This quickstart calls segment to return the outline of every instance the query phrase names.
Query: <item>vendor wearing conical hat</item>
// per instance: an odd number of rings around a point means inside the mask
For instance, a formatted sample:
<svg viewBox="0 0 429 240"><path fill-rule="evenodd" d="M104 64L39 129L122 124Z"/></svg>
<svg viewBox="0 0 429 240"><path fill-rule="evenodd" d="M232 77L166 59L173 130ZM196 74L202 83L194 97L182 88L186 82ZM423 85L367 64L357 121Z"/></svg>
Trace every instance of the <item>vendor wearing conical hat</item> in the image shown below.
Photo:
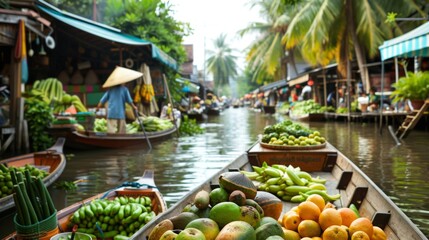
<svg viewBox="0 0 429 240"><path fill-rule="evenodd" d="M107 117L107 133L126 133L125 110L125 104L128 103L136 110L138 109L134 104L131 97L129 90L124 85L125 83L136 79L142 76L142 73L136 71L121 67L116 67L115 69L104 84L102 88L109 88L102 97L96 108L99 108L108 102Z"/></svg>

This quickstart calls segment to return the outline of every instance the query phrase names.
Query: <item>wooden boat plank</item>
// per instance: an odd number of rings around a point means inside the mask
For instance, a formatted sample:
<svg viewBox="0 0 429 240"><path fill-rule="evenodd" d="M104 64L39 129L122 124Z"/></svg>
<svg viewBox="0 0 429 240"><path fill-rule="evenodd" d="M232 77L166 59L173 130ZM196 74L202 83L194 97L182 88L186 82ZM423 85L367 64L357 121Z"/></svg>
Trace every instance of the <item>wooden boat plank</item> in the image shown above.
<svg viewBox="0 0 429 240"><path fill-rule="evenodd" d="M55 137L63 137L67 139L66 146L71 148L80 149L107 148L121 148L130 146L135 145L142 145L147 144L146 136L147 136L150 140L159 140L164 139L176 132L178 128L176 126L163 131L151 132L147 132L145 137L145 134L114 134L104 133L89 131L76 131L74 127L58 128L50 128L50 133Z"/></svg>
<svg viewBox="0 0 429 240"><path fill-rule="evenodd" d="M355 191L360 187L364 187L368 188L368 192L362 200L360 206L359 211L362 216L372 219L378 213L391 213L390 220L384 224L387 224L384 229L389 239L427 239L421 231L416 226L365 174L347 158L342 153L338 152L337 160L334 167L331 172L317 171L310 174L327 179L327 188L329 194L341 193L341 198L334 203L338 207L347 207L351 200ZM185 206L194 199L195 195L202 189L210 191L212 186L218 184L218 179L219 175L231 169L237 169L251 171L250 158L247 154L243 154L235 160L215 174L209 179L199 185L192 191L188 193L178 202L158 217L152 222L138 231L135 236L137 236L141 239L145 239L156 224L167 218L175 216L180 213ZM352 172L351 179L344 190L336 189L343 172ZM284 202L284 212L297 205L297 203Z"/></svg>

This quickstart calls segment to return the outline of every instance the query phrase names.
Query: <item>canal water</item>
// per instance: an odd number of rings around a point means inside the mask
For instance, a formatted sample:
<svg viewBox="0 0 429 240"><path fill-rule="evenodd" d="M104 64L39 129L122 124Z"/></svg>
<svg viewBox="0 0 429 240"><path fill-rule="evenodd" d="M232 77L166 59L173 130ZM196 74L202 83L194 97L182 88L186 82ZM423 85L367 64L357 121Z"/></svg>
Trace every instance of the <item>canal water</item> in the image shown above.
<svg viewBox="0 0 429 240"><path fill-rule="evenodd" d="M115 149L84 151L64 149L68 159L66 168L58 181L80 181L78 190L68 192L50 187L56 205L59 209L103 191L113 188L142 174L145 169L155 169L155 182L170 207L179 200L189 191L250 148L266 125L273 124L288 118L282 115L270 115L252 111L246 108L229 108L222 112L220 116L210 116L206 121L200 124L205 130L205 134L187 137L179 137L175 134L168 140L152 143L153 148L149 151L147 145L130 147L125 149ZM384 191L425 234L429 237L429 187L427 174L429 170L429 160L427 156L429 135L428 131L412 131L402 144L398 146L385 127L380 131L378 124L371 122L330 122L303 122L302 124L315 130L319 130L324 137L340 151L348 157L358 166ZM5 229L0 228L3 234Z"/></svg>

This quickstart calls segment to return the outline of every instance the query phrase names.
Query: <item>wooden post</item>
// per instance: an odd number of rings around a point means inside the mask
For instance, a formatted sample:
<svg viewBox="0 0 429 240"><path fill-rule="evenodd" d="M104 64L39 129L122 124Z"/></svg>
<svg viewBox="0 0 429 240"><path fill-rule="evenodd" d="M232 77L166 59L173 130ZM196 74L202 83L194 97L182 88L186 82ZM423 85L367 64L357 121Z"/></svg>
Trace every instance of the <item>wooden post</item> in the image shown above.
<svg viewBox="0 0 429 240"><path fill-rule="evenodd" d="M16 147L18 152L20 151L22 146L23 128L24 110L24 99L20 97L18 99L17 117L17 121L16 126L17 126L16 133Z"/></svg>
<svg viewBox="0 0 429 240"><path fill-rule="evenodd" d="M174 106L172 101L171 96L167 82L165 75L164 73L163 75L163 79L167 93L167 95L169 100L170 106L171 104L172 110L171 108L174 124L177 130L177 134L178 136L180 135L178 126L177 125L174 113Z"/></svg>

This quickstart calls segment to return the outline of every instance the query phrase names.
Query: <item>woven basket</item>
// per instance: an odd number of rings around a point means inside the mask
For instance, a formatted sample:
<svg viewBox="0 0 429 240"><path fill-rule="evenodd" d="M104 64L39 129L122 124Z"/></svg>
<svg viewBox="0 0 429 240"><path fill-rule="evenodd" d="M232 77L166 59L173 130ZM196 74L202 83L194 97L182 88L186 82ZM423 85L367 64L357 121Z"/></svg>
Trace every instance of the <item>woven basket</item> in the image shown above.
<svg viewBox="0 0 429 240"><path fill-rule="evenodd" d="M326 147L326 143L325 143L318 145L300 146L296 146L280 145L276 145L268 144L261 142L260 141L260 145L265 148L281 150L308 150L321 149Z"/></svg>
<svg viewBox="0 0 429 240"><path fill-rule="evenodd" d="M18 223L17 219L17 215L15 215L13 220L16 231L19 236L24 239L29 239L38 238L53 230L57 228L58 222L57 216L57 212L56 212L49 217L35 224L29 225L22 225Z"/></svg>

